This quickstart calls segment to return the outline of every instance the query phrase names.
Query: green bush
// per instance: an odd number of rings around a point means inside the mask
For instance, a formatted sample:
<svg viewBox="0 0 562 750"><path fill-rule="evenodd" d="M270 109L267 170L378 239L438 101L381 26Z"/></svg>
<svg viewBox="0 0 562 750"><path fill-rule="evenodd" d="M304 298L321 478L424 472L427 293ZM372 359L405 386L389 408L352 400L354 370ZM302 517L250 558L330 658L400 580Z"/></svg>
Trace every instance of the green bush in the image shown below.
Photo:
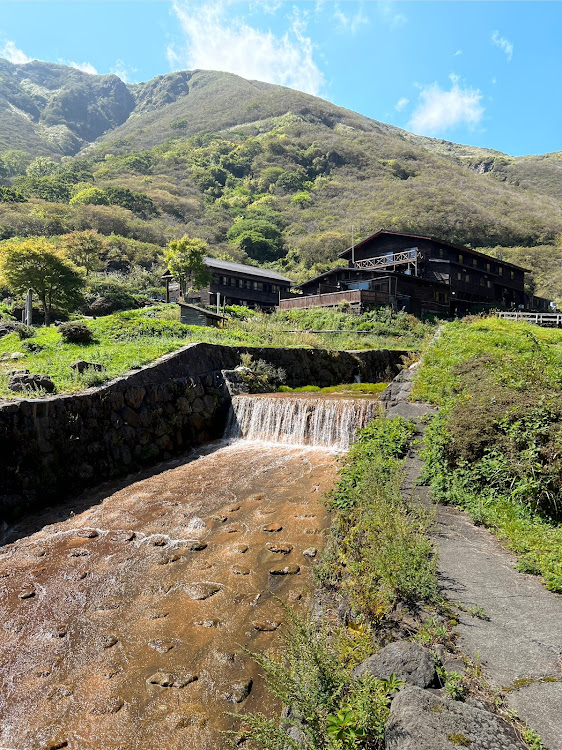
<svg viewBox="0 0 562 750"><path fill-rule="evenodd" d="M93 333L89 327L84 323L77 321L70 321L57 327L63 341L70 343L86 344L92 342L94 338Z"/></svg>

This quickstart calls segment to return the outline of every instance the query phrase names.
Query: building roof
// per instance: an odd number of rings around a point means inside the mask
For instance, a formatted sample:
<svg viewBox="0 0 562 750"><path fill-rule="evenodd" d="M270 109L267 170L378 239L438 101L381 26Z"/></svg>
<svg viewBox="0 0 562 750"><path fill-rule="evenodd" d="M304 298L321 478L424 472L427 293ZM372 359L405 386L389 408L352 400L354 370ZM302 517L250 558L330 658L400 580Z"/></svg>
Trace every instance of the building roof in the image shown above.
<svg viewBox="0 0 562 750"><path fill-rule="evenodd" d="M189 308L194 310L204 315L209 318L219 320L225 320L226 316L214 312L207 309L191 303L179 302L179 307Z"/></svg>
<svg viewBox="0 0 562 750"><path fill-rule="evenodd" d="M205 266L212 269L235 272L267 279L275 281L280 281L289 284L294 283L289 279L274 271L250 265L217 259L212 257L204 257ZM162 278L170 277L171 273L167 271Z"/></svg>
<svg viewBox="0 0 562 750"><path fill-rule="evenodd" d="M505 266L526 272L531 270L493 257L461 245L457 245L431 236L390 230L381 229L352 246L347 248L338 254L338 257L342 257L349 253L353 250L361 247L368 242L381 235L389 235L419 239L429 240L462 252L467 252L487 260L491 258Z"/></svg>

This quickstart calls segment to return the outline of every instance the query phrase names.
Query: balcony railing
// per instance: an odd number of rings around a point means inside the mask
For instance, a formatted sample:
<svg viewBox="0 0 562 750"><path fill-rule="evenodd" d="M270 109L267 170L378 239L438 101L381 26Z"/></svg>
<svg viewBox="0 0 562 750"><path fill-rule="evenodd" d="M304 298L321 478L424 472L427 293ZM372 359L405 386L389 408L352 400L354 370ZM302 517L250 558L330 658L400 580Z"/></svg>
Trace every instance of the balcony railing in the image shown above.
<svg viewBox="0 0 562 750"><path fill-rule="evenodd" d="M420 256L418 248L411 248L406 250L395 253L387 253L383 255L361 260L354 261L353 266L357 268L371 270L379 270L406 264L413 264L417 276L417 263Z"/></svg>
<svg viewBox="0 0 562 750"><path fill-rule="evenodd" d="M304 295L288 299L280 299L279 306L280 310L300 309L304 309L312 307L335 307L344 301L354 305L382 305L391 303L391 298L388 293L362 290L348 290L346 291L314 295Z"/></svg>

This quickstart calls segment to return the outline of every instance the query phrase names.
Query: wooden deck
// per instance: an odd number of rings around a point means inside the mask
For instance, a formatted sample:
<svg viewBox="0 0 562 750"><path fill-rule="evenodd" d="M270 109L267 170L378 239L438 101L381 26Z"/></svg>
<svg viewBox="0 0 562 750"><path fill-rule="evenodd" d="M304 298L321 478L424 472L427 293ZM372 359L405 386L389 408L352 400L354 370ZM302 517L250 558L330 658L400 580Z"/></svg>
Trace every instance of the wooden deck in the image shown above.
<svg viewBox="0 0 562 750"><path fill-rule="evenodd" d="M562 312L527 312L511 311L509 312L498 312L497 315L499 318L516 321L522 321L532 323L544 327L562 327Z"/></svg>
<svg viewBox="0 0 562 750"><path fill-rule="evenodd" d="M279 310L304 309L315 307L336 307L342 302L348 302L353 307L360 308L364 306L390 304L391 300L390 295L385 292L378 292L363 290L347 290L345 291L315 295L304 295L287 299L280 299L279 306Z"/></svg>

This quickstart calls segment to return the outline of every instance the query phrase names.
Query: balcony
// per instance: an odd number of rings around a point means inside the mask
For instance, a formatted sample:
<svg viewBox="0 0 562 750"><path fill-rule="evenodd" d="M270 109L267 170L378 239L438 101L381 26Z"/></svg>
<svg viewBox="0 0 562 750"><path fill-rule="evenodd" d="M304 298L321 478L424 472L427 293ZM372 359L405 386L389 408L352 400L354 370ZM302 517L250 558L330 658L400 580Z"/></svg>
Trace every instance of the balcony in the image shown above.
<svg viewBox="0 0 562 750"><path fill-rule="evenodd" d="M304 309L318 307L336 307L342 302L348 302L352 307L359 308L366 306L391 304L392 300L391 296L386 292L379 292L363 290L349 290L345 291L313 295L306 295L280 300L279 305L279 310Z"/></svg>

